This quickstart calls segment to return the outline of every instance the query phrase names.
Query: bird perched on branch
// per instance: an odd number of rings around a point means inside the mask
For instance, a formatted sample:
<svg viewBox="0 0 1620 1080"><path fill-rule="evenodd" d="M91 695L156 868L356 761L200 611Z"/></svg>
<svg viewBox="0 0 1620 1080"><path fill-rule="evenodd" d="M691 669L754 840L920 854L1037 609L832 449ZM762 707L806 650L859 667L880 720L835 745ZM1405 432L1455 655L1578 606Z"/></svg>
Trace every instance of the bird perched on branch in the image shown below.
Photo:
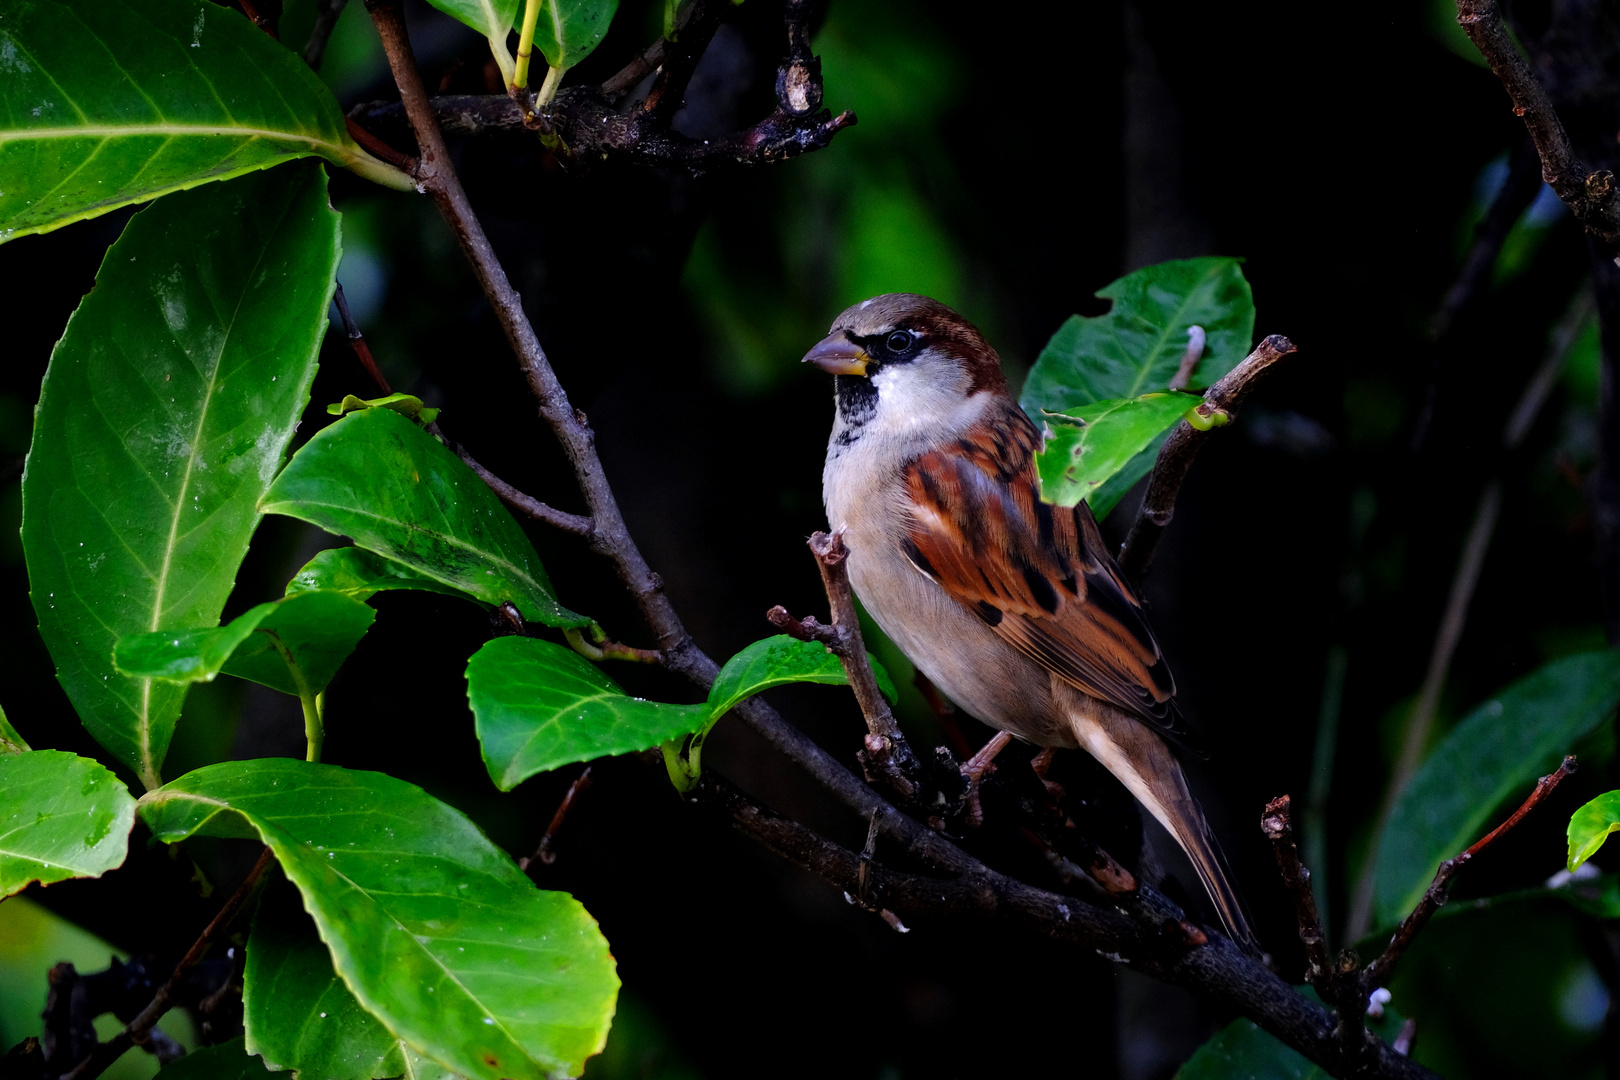
<svg viewBox="0 0 1620 1080"><path fill-rule="evenodd" d="M1185 849L1232 939L1258 952L1240 896L1168 740L1185 744L1191 734L1175 706L1173 681L1136 595L1109 555L1089 507L1058 508L1039 498L1034 458L1042 436L1009 393L997 354L973 325L937 300L891 293L848 308L804 359L835 376L836 413L822 479L830 526L846 531L849 576L855 592L878 625L938 688L979 720L1038 746L1084 748L1118 778Z"/></svg>

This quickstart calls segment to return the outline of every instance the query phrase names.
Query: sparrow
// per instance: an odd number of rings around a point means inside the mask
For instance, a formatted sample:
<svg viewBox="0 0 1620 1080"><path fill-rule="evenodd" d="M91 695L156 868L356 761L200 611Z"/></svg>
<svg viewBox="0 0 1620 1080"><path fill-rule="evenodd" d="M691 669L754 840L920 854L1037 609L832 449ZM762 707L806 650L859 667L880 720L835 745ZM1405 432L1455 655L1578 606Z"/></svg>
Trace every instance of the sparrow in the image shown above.
<svg viewBox="0 0 1620 1080"><path fill-rule="evenodd" d="M1085 502L1069 510L1041 501L1034 459L1043 435L1010 395L997 353L974 326L939 301L913 294L886 294L846 309L803 360L834 375L836 410L823 475L823 496L830 526L844 533L851 586L871 617L928 679L959 706L994 728L1041 747L1083 748L1109 769L1186 851L1230 937L1248 950L1260 951L1226 863L1170 744L1191 745L1193 735L1175 704L1175 683L1146 619L1142 603L1115 563Z"/></svg>

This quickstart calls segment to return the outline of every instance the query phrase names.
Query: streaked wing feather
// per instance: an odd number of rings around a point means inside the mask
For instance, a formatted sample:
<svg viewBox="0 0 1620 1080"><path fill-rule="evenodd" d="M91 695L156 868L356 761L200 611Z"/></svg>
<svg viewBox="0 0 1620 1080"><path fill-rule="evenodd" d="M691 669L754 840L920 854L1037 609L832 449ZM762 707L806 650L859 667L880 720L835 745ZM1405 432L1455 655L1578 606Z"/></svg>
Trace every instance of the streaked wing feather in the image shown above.
<svg viewBox="0 0 1620 1080"><path fill-rule="evenodd" d="M949 450L923 455L908 466L905 478L913 509L905 550L912 563L1019 650L1087 694L1113 704L1181 742L1190 743L1193 736L1174 705L1174 683L1138 601L1109 557L1092 515L1083 504L1070 511L1039 501L1032 460L1040 438L1032 422L1008 399L1004 415L993 417Z"/></svg>

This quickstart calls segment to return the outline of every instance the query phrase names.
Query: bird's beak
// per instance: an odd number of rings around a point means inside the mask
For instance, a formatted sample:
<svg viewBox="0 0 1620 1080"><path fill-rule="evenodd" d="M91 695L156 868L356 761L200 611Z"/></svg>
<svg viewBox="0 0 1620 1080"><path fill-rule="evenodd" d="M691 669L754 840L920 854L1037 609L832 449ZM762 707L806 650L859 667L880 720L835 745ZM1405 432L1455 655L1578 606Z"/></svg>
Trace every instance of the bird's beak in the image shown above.
<svg viewBox="0 0 1620 1080"><path fill-rule="evenodd" d="M803 357L803 362L811 363L829 373L837 375L865 375L870 358L866 352L848 338L843 331L830 335L817 344Z"/></svg>

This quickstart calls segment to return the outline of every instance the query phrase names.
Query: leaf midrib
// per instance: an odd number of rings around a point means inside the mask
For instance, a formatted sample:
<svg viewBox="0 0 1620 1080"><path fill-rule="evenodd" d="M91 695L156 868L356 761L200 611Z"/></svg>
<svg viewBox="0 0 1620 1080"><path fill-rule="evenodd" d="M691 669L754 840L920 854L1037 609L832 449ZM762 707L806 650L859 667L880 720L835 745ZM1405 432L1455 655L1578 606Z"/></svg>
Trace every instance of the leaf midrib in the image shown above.
<svg viewBox="0 0 1620 1080"><path fill-rule="evenodd" d="M1172 317L1158 336L1144 363L1140 367L1125 397L1137 397L1141 392L1141 387L1153 363L1168 340L1172 330L1191 304L1192 298L1199 288L1224 268L1223 263L1211 267L1197 279L1191 288L1183 295L1181 303L1175 309ZM1111 322L1110 333L1122 355L1128 355L1123 342L1119 338L1118 319Z"/></svg>

